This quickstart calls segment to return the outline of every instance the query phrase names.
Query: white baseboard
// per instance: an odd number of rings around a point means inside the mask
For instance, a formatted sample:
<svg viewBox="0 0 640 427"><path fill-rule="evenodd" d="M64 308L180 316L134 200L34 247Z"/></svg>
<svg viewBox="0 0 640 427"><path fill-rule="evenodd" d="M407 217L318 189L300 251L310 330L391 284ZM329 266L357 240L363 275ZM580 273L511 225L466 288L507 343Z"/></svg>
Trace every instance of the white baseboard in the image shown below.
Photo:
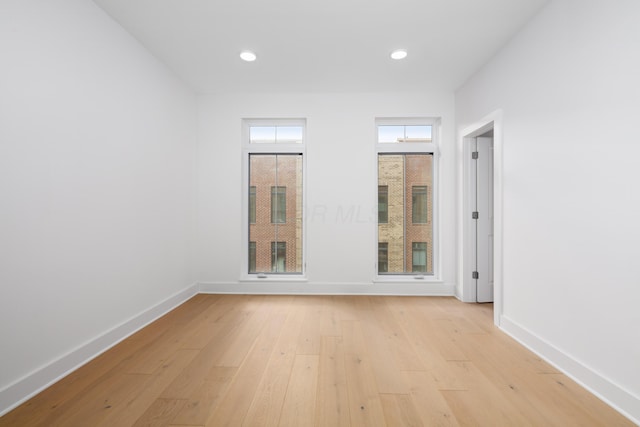
<svg viewBox="0 0 640 427"><path fill-rule="evenodd" d="M640 426L640 397L634 395L597 372L551 344L532 333L507 317L503 315L500 322L500 328L506 333L523 345L544 359L559 370L582 386L636 424Z"/></svg>
<svg viewBox="0 0 640 427"><path fill-rule="evenodd" d="M455 285L438 282L380 282L358 283L328 283L285 281L281 282L271 281L264 283L259 281L252 281L231 283L225 282L199 282L199 293L230 294L235 294L314 295L387 295L410 296L455 296Z"/></svg>
<svg viewBox="0 0 640 427"><path fill-rule="evenodd" d="M3 415L88 362L134 333L173 309L198 293L198 284L192 284L184 290L180 291L152 307L131 318L101 335L82 345L56 360L11 384L0 391L0 416Z"/></svg>

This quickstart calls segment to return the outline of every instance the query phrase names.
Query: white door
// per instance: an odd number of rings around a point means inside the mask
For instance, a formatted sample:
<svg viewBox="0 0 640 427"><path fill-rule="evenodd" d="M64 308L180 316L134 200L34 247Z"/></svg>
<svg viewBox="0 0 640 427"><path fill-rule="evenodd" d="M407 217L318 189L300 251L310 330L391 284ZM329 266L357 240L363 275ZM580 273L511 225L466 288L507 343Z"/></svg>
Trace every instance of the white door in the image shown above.
<svg viewBox="0 0 640 427"><path fill-rule="evenodd" d="M493 204L493 137L482 136L475 138L475 150L477 154L475 160L475 200L474 219L475 229L476 267L473 276L476 281L476 301L481 302L493 302L494 275L493 265L494 224Z"/></svg>

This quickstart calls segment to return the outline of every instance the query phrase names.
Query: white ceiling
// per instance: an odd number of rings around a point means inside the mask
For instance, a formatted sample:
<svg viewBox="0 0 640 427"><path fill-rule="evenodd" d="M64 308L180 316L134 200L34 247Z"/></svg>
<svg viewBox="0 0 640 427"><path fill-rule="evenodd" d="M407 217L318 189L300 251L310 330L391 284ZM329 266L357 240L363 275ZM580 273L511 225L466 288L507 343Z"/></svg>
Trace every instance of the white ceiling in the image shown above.
<svg viewBox="0 0 640 427"><path fill-rule="evenodd" d="M548 0L93 0L187 83L200 93L239 91L246 92L318 92L409 91L434 89L454 90L503 46ZM400 62L389 59L390 51L399 48L408 49L409 56ZM239 59L239 53L247 48L258 55L258 61L249 64Z"/></svg>

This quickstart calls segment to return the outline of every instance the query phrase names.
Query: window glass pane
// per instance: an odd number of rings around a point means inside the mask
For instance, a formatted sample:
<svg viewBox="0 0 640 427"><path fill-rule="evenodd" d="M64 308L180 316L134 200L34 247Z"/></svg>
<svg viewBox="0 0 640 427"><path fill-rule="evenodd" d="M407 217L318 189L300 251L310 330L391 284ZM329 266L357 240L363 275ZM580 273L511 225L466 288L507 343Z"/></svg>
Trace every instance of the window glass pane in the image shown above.
<svg viewBox="0 0 640 427"><path fill-rule="evenodd" d="M302 273L302 175L302 154L249 154L249 186L255 188L255 221L249 224L249 242L256 242L255 269L250 273ZM283 254L288 250L289 254L288 258ZM282 246L271 246L276 243Z"/></svg>
<svg viewBox="0 0 640 427"><path fill-rule="evenodd" d="M300 126L278 126L276 130L277 133L276 138L276 143L302 143L303 137L303 128Z"/></svg>
<svg viewBox="0 0 640 427"><path fill-rule="evenodd" d="M431 142L432 137L431 134L432 126L420 125L422 126L406 126L406 134L407 142Z"/></svg>
<svg viewBox="0 0 640 427"><path fill-rule="evenodd" d="M405 137L404 130L404 126L388 125L382 125L378 127L378 143L396 143Z"/></svg>
<svg viewBox="0 0 640 427"><path fill-rule="evenodd" d="M250 126L250 143L275 143L276 139L276 126Z"/></svg>
<svg viewBox="0 0 640 427"><path fill-rule="evenodd" d="M432 141L432 125L378 125L378 143L395 143L408 142L423 143Z"/></svg>
<svg viewBox="0 0 640 427"><path fill-rule="evenodd" d="M303 126L250 126L249 130L250 136L249 134L250 143L270 143L289 144L293 143L300 144L303 142Z"/></svg>
<svg viewBox="0 0 640 427"><path fill-rule="evenodd" d="M387 271L379 271L379 273L397 274L409 274L415 271L429 274L433 274L433 264L431 252L425 249L432 247L433 241L431 192L427 191L433 184L433 157L431 153L423 154L378 154L378 189L382 186L387 187L387 223L379 221L378 228L378 244L386 243L388 256ZM413 243L421 243L425 245L424 255L416 254L418 258L414 260ZM417 271L414 265L425 265ZM415 219L424 220L416 222ZM420 260L419 264L413 263Z"/></svg>

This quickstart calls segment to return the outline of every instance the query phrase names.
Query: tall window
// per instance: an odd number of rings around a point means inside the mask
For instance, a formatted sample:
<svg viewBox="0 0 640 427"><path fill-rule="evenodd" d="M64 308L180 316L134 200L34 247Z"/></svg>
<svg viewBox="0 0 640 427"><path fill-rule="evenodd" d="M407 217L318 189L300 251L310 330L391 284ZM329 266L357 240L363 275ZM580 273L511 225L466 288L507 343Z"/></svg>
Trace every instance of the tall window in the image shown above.
<svg viewBox="0 0 640 427"><path fill-rule="evenodd" d="M244 148L247 174L245 175L247 192L245 220L246 227L245 242L248 262L244 270L247 275L256 274L258 279L269 274L302 274L304 265L303 252L303 171L304 141L304 120L274 120L248 119L243 122L245 135Z"/></svg>
<svg viewBox="0 0 640 427"><path fill-rule="evenodd" d="M433 196L435 163L434 158L437 119L377 119L378 183L378 275L434 274L433 250L426 250L434 247L433 210Z"/></svg>

